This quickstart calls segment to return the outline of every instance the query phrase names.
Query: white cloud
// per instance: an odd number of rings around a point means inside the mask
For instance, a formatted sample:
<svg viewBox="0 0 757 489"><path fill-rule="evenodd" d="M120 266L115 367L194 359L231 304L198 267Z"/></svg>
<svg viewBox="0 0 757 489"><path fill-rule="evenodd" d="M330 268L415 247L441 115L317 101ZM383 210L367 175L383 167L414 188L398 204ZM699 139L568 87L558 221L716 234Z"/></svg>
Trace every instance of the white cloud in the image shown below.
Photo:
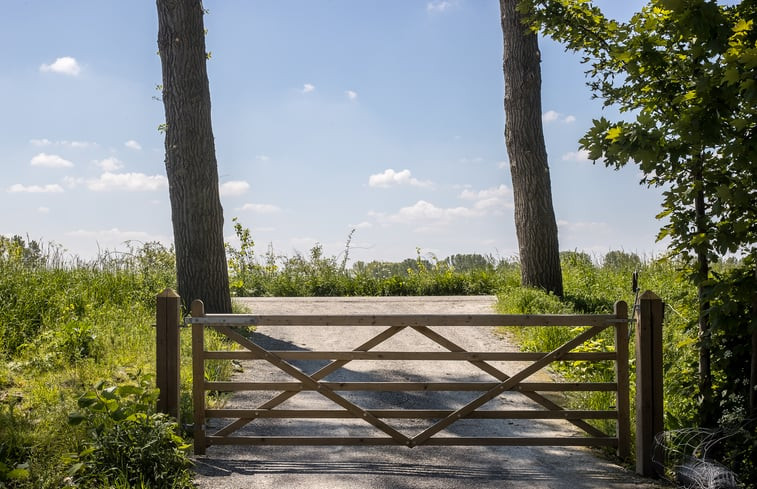
<svg viewBox="0 0 757 489"><path fill-rule="evenodd" d="M140 150L143 148L142 147L138 141L134 140L129 140L124 143L125 147L135 150Z"/></svg>
<svg viewBox="0 0 757 489"><path fill-rule="evenodd" d="M571 123L575 122L576 118L572 115L565 116L561 113L553 110L550 110L542 114L542 122L547 123L556 122Z"/></svg>
<svg viewBox="0 0 757 489"><path fill-rule="evenodd" d="M373 227L373 223L366 221L364 221L352 226L349 226L355 229L368 229Z"/></svg>
<svg viewBox="0 0 757 489"><path fill-rule="evenodd" d="M41 214L46 214L50 212L50 210L48 207L42 206L40 207L38 207L37 211Z"/></svg>
<svg viewBox="0 0 757 489"><path fill-rule="evenodd" d="M452 0L435 0L427 3L426 8L428 12L444 12L454 7L457 2Z"/></svg>
<svg viewBox="0 0 757 489"><path fill-rule="evenodd" d="M119 244L130 240L143 242L152 241L170 242L170 240L163 236L153 235L143 231L123 231L117 228L102 230L87 230L81 229L67 232L66 235L76 237L85 238L91 240L95 240L102 244L109 245Z"/></svg>
<svg viewBox="0 0 757 489"><path fill-rule="evenodd" d="M96 165L106 172L113 172L123 167L123 163L115 157L109 157L97 162L96 161Z"/></svg>
<svg viewBox="0 0 757 489"><path fill-rule="evenodd" d="M575 233L589 235L601 234L609 232L610 228L609 224L605 222L583 221L576 221L558 220L557 223L559 229L571 233Z"/></svg>
<svg viewBox="0 0 757 489"><path fill-rule="evenodd" d="M123 190L130 191L154 191L162 188L167 187L167 178L161 175L155 175L151 176L140 173L118 173L106 172L97 179L87 181L87 185L90 190L97 191Z"/></svg>
<svg viewBox="0 0 757 489"><path fill-rule="evenodd" d="M346 90L345 93L349 100L356 100L358 96L357 92L356 92L352 90Z"/></svg>
<svg viewBox="0 0 757 489"><path fill-rule="evenodd" d="M20 184L13 184L8 190L9 192L14 193L59 193L64 191L62 187L57 184L37 185L33 185L27 186Z"/></svg>
<svg viewBox="0 0 757 489"><path fill-rule="evenodd" d="M53 72L73 76L77 76L81 70L80 66L74 57L65 56L56 59L52 64L42 64L40 67L40 71L45 72Z"/></svg>
<svg viewBox="0 0 757 489"><path fill-rule="evenodd" d="M32 158L30 162L31 166L34 166L50 168L65 168L72 167L75 165L71 162L57 155L43 153L39 153Z"/></svg>
<svg viewBox="0 0 757 489"><path fill-rule="evenodd" d="M271 214L276 213L282 211L278 206L270 204L251 203L247 203L241 207L236 210L242 211L246 211L258 214Z"/></svg>
<svg viewBox="0 0 757 489"><path fill-rule="evenodd" d="M459 158L459 162L462 164L474 164L483 162L483 158L479 157L475 157L471 158L467 157Z"/></svg>
<svg viewBox="0 0 757 489"><path fill-rule="evenodd" d="M96 147L97 145L96 143L84 141L68 141L64 140L57 143L74 149L83 149L87 148Z"/></svg>
<svg viewBox="0 0 757 489"><path fill-rule="evenodd" d="M377 214L372 214L381 221L390 223L411 224L421 223L425 225L429 225L445 223L453 219L464 217L472 217L478 214L474 210L464 207L442 208L424 200L420 200L411 206L401 208L397 213L389 215Z"/></svg>
<svg viewBox="0 0 757 489"><path fill-rule="evenodd" d="M228 181L221 184L219 188L221 196L237 196L242 194L246 192L250 187L249 183L245 181Z"/></svg>
<svg viewBox="0 0 757 489"><path fill-rule="evenodd" d="M71 189L78 187L79 185L84 183L85 181L83 178L79 177L73 177L67 176L63 178L63 182L65 186Z"/></svg>
<svg viewBox="0 0 757 489"><path fill-rule="evenodd" d="M466 200L474 201L474 209L484 213L488 211L497 211L506 208L513 208L512 192L508 187L503 184L499 186L478 191L474 191L466 189L460 194L460 198Z"/></svg>
<svg viewBox="0 0 757 489"><path fill-rule="evenodd" d="M412 176L410 170L407 169L397 172L392 169L388 169L381 173L372 175L369 178L369 187L380 187L384 188L396 185L408 185L422 187L427 187L431 185L431 182L418 180Z"/></svg>
<svg viewBox="0 0 757 489"><path fill-rule="evenodd" d="M262 162L266 162L270 161L270 157L266 155L262 155L262 154L260 155L256 155L255 159Z"/></svg>
<svg viewBox="0 0 757 489"><path fill-rule="evenodd" d="M33 145L38 147L42 147L54 145L67 147L73 149L83 149L87 148L96 147L97 143L90 142L86 141L68 141L66 140L54 141L45 138L41 139L31 139L29 142Z"/></svg>
<svg viewBox="0 0 757 489"><path fill-rule="evenodd" d="M562 155L561 159L564 161L570 161L582 163L589 163L593 161L589 157L589 151L585 150L580 150L573 152L569 152ZM604 158L600 158L597 162L602 162Z"/></svg>
<svg viewBox="0 0 757 489"><path fill-rule="evenodd" d="M553 122L559 119L560 115L558 112L551 110L548 111L542 114L542 121L546 123Z"/></svg>
<svg viewBox="0 0 757 489"><path fill-rule="evenodd" d="M509 169L509 161L505 160L498 162L498 168L505 169Z"/></svg>
<svg viewBox="0 0 757 489"><path fill-rule="evenodd" d="M315 90L315 86L313 84L307 83L305 84L304 84L302 89L302 93L310 93L314 91Z"/></svg>

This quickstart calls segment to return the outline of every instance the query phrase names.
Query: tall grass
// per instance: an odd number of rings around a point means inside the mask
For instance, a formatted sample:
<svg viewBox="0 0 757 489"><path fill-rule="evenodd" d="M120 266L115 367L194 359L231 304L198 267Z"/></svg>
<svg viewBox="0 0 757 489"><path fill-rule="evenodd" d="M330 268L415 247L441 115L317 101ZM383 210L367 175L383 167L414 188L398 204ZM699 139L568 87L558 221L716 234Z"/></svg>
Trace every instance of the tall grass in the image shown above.
<svg viewBox="0 0 757 489"><path fill-rule="evenodd" d="M174 256L172 251L157 243L131 244L124 253L103 253L95 260L64 259L64 254L56 247L45 248L17 237L9 239L2 237L0 241L0 397L0 487L27 488L58 488L68 484L69 454L78 452L88 440L82 428L68 426L68 415L78 409L77 398L104 379L115 384L127 383L134 372L154 372L155 332L154 327L155 297L164 287L175 287ZM187 422L191 414L191 366L190 339L182 336L182 398ZM229 377L232 365L224 364L213 368L208 378ZM212 347L218 346L222 340L212 334L207 337Z"/></svg>

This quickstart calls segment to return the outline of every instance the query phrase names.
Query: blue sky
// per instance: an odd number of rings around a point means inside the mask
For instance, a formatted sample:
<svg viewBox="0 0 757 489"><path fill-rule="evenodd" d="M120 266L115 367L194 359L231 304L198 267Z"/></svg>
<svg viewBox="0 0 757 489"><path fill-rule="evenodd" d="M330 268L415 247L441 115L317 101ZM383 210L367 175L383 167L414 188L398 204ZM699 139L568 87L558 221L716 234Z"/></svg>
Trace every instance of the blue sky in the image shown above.
<svg viewBox="0 0 757 489"><path fill-rule="evenodd" d="M278 254L305 253L318 241L329 254L339 254L353 228L352 260L399 259L415 256L416 248L440 258L456 253L481 253L506 258L517 256L510 177L504 140L502 41L497 0L391 0L275 1L207 0L207 47L213 56L208 65L218 163L227 239L234 243L231 219L236 216L251 232L261 254L271 243ZM7 47L0 76L0 106L4 109L0 137L0 233L58 243L70 253L90 259L100 250L125 249L125 240L170 242L172 236L162 137L157 128L164 118L157 85L162 81L157 53L157 18L154 1L77 0L65 1L19 1L5 3L0 42ZM601 103L591 100L578 58L542 38L543 116L561 250L584 250L598 257L615 248L650 255L663 249L655 243L660 192L640 185L637 168L614 171L591 163L577 150L579 137L602 112ZM611 16L626 17L644 2L607 0L598 2Z"/></svg>

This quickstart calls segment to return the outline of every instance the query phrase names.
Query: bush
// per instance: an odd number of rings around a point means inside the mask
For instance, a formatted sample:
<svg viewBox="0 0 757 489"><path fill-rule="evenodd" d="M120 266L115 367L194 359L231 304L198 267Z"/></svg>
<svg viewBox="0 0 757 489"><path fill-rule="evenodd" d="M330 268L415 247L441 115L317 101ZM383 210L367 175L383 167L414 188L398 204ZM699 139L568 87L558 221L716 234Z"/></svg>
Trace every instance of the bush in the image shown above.
<svg viewBox="0 0 757 489"><path fill-rule="evenodd" d="M154 412L153 408L157 399L157 390L151 387L153 377L137 373L130 384L112 385L102 382L79 398L78 404L81 410L70 415L69 422L74 425L84 424L89 438L80 452L72 458L73 463L70 472L83 487L101 487L105 485L126 484L130 486L162 488L192 488L191 478L187 471L191 463L185 452L188 447L178 434L178 425L166 415Z"/></svg>

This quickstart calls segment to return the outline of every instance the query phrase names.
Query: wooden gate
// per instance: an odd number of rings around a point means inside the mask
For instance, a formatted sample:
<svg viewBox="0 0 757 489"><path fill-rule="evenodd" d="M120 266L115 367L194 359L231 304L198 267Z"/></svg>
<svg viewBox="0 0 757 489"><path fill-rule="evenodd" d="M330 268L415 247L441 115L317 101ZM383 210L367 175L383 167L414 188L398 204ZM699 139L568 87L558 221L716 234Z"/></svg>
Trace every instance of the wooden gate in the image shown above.
<svg viewBox="0 0 757 489"><path fill-rule="evenodd" d="M425 445L607 446L616 448L619 456L627 458L630 447L628 345L628 311L625 302L617 302L613 315L502 315L498 314L334 315L233 315L205 314L202 301L195 301L186 322L192 325L194 423L194 451L203 455L208 446L226 444L265 445L403 445L410 448ZM490 382L328 382L323 379L350 363L359 360L383 361L406 360L439 362L464 360L492 377ZM551 352L491 352L467 351L432 328L443 326L491 327L506 326L540 327L553 326L576 326L576 336ZM349 351L312 351L268 350L240 331L239 326L383 327L381 332ZM366 437L244 436L234 433L257 419L304 419L358 419L373 427L379 436ZM582 435L569 434L563 437L453 437L436 435L462 419L468 420L487 419L565 420L581 430ZM479 391L479 395L462 407L452 410L366 409L339 393L346 391L410 392L415 391ZM288 382L213 382L204 380L207 360L239 360L254 359L266 361L288 376ZM524 382L534 373L554 362L578 360L589 362L611 361L615 363L615 381L594 383L559 382ZM615 393L615 408L607 410L574 410L562 408L544 392L601 391ZM207 409L206 391L238 392L254 390L274 393L266 403L244 409ZM411 329L440 346L445 351L381 351L376 348L404 329ZM532 410L480 410L483 405L508 391L517 392L538 404L540 408ZM279 408L282 403L304 391L312 391L334 403L336 409L298 410ZM609 328L614 330L615 343L614 352L573 352L575 348ZM242 347L236 351L207 351L203 334L210 327ZM385 419L430 419L430 426L410 437L389 425ZM309 374L292 364L298 360L328 360L327 365ZM606 434L585 420L610 419L616 423L615 435ZM531 362L510 376L490 362ZM207 421L212 418L235 420L211 433L206 433Z"/></svg>

